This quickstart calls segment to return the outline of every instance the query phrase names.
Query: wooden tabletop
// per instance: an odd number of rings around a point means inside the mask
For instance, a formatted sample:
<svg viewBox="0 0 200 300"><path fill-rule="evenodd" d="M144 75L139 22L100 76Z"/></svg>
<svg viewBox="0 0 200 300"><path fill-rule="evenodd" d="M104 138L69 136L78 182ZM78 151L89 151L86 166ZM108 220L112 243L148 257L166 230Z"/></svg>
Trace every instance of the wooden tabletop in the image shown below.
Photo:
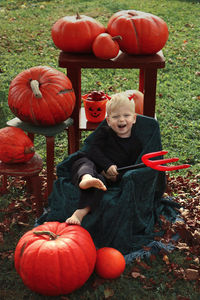
<svg viewBox="0 0 200 300"><path fill-rule="evenodd" d="M59 67L66 68L74 67L83 68L165 68L165 59L163 55L162 51L152 55L129 55L120 51L119 55L116 58L108 60L102 60L96 57L92 54L81 54L69 53L61 51L58 59Z"/></svg>

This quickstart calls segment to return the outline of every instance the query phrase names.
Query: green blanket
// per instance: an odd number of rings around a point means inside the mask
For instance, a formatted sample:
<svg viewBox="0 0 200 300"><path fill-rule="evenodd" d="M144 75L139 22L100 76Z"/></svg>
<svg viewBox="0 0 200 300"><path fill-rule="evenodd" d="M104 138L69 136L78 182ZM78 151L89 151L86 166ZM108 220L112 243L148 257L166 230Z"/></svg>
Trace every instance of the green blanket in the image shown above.
<svg viewBox="0 0 200 300"><path fill-rule="evenodd" d="M116 248L125 255L133 252L139 249L153 241L155 236L154 228L159 219L160 214L166 215L170 218L174 218L176 214L171 201L166 201L162 198L165 188L165 173L154 170L147 167L143 167L145 168L128 171L124 174L120 183L112 185L105 194L97 210L87 215L82 222L82 226L89 231L97 248L108 246ZM49 213L45 215L45 219L41 218L42 221L57 221L64 222L74 211L77 207L79 198L79 190L70 182L71 176L70 169L80 150L68 157L57 166L57 171L58 179L54 182L53 191L49 198ZM142 142L143 146L143 151L138 159L136 163L140 163L142 154L162 150L159 123L154 119L138 115L136 125L136 133ZM87 151L91 140L95 134L95 130L85 141L84 145L81 151Z"/></svg>

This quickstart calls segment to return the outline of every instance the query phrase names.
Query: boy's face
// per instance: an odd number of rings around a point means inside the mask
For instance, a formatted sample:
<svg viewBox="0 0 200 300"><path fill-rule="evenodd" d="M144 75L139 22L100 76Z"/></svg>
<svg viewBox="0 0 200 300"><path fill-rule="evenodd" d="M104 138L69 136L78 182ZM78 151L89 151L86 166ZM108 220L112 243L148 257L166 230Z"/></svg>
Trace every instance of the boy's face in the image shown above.
<svg viewBox="0 0 200 300"><path fill-rule="evenodd" d="M119 137L124 138L130 137L131 133L132 126L136 121L136 114L131 111L129 105L122 105L124 106L120 106L113 110L111 112L107 117L106 119L108 124L116 133Z"/></svg>

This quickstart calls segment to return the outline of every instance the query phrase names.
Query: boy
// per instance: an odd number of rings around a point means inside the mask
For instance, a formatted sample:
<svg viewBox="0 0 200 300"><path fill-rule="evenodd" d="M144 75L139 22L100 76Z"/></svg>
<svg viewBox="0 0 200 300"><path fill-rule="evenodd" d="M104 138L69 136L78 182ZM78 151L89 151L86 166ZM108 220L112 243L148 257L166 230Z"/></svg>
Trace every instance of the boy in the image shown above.
<svg viewBox="0 0 200 300"><path fill-rule="evenodd" d="M120 177L117 171L117 168L126 166L130 164L134 164L142 150L141 143L134 133L134 125L136 122L135 106L134 101L129 99L124 93L119 93L114 95L113 95L106 105L107 114L106 118L107 124L99 129L94 138L91 146L87 154L86 153L73 164L72 171L72 183L79 186L80 190L80 200L78 209L73 213L71 217L65 221L69 224L76 224L80 225L84 217L90 212L97 208L103 194L107 189L106 185L112 182L118 181Z"/></svg>

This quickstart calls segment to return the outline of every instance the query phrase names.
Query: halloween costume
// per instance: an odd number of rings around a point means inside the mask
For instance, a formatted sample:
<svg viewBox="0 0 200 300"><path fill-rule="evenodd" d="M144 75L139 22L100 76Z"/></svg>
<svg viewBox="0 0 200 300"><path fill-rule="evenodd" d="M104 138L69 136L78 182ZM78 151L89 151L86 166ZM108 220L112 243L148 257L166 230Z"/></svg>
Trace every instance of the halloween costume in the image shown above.
<svg viewBox="0 0 200 300"><path fill-rule="evenodd" d="M95 136L91 144L91 146L88 152L82 152L79 154L80 158L76 160L72 166L72 183L78 186L81 178L84 174L89 174L94 177L98 178L106 184L112 184L101 175L101 171L105 171L112 165L117 165L117 167L122 167L126 166L130 164L134 164L140 154L142 150L142 145L140 141L135 134L135 123L133 126L131 132L131 136L127 138L122 138L117 135L106 123L105 125L100 127ZM99 202L103 196L104 192L102 190L95 188L90 188L85 190L80 189L80 199L79 203L78 208L83 208L89 205L92 211L98 206ZM123 174L118 175L118 181L121 176L119 176Z"/></svg>

